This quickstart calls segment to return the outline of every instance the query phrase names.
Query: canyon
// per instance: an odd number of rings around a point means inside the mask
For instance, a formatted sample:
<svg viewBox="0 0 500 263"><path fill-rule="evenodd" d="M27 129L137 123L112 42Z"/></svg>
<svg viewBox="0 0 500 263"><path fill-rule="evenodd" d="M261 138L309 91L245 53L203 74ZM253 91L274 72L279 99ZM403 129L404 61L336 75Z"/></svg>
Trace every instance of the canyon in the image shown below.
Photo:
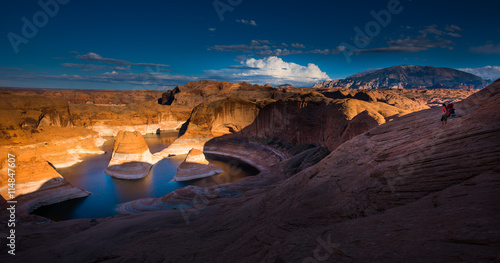
<svg viewBox="0 0 500 263"><path fill-rule="evenodd" d="M480 90L464 89L383 89L371 90L317 86L312 88L276 87L218 81L203 81L188 83L167 91L87 91L0 89L1 205L3 210L8 199L6 174L8 153L16 154L19 167L17 201L22 204L18 214L18 235L23 241L16 259L26 262L35 257L41 262L218 262L319 262L319 252L327 262L392 261L427 262L431 259L441 261L498 261L500 218L499 194L500 122L498 115L500 99L500 80ZM228 178L206 187L193 184L177 189L163 196L137 199L117 205L117 216L56 222L29 213L42 206L93 194L69 184L56 170L77 163L87 156L102 154L101 146L105 140L114 140L113 152L106 173L117 178L142 180L161 159L187 155L178 166L174 181L192 181L227 173ZM174 131L178 136L162 151L151 153L142 135ZM458 116L441 128L439 104L454 102ZM222 160L228 165L221 169L214 160Z"/></svg>

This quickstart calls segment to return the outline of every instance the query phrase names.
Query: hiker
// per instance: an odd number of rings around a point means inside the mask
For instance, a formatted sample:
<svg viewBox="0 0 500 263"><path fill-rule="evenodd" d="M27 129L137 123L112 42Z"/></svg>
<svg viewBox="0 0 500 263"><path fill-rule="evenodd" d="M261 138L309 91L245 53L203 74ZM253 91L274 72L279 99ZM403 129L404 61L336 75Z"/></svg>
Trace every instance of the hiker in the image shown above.
<svg viewBox="0 0 500 263"><path fill-rule="evenodd" d="M447 116L452 118L456 117L455 111L453 103L449 103L451 104L447 104L449 105L446 107L448 111L448 115Z"/></svg>
<svg viewBox="0 0 500 263"><path fill-rule="evenodd" d="M442 126L446 125L447 124L448 112L449 114L447 106L444 102L442 105L443 106L442 111L442 115L441 120Z"/></svg>

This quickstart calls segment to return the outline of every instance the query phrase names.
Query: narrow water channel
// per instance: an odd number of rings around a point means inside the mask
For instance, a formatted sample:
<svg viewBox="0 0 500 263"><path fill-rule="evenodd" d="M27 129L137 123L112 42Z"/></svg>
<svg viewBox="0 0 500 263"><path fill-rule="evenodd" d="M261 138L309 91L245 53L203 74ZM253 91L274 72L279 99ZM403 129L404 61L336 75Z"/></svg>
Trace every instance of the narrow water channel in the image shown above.
<svg viewBox="0 0 500 263"><path fill-rule="evenodd" d="M247 176L257 175L259 171L251 166L235 159L217 155L207 155L207 159L223 169L223 173L206 178L184 182L171 181L175 175L177 167L184 160L186 155L180 155L164 159L154 165L149 175L142 179L136 180L123 180L113 178L103 173L110 160L114 141L113 137L107 137L107 142L100 148L107 153L100 155L89 155L81 162L70 167L57 169L60 174L72 185L90 192L91 194L84 198L75 199L39 208L32 213L57 221L82 218L99 218L111 216L118 214L115 209L118 204L146 197L159 198L177 189L191 184L202 187L206 187L235 181ZM177 133L164 133L160 135L153 134L144 136L152 154L165 149L177 137Z"/></svg>
<svg viewBox="0 0 500 263"><path fill-rule="evenodd" d="M174 190L189 184L186 183L170 181L175 175L177 166L183 161L185 155L166 158L154 165L149 175L142 179L138 180L122 180L113 178L105 174L104 172L111 158L113 143L113 137L107 137L107 142L100 148L107 153L100 155L90 155L84 158L84 161L70 167L57 169L60 174L70 183L74 186L85 190L91 193L88 197L70 200L52 205L42 207L32 213L55 220L64 220L80 218L97 218L116 215L115 209L118 204L141 198L150 197L160 197ZM166 148L169 144L177 135L177 133L167 133L158 135L154 134L146 135L144 137L152 153L158 152Z"/></svg>

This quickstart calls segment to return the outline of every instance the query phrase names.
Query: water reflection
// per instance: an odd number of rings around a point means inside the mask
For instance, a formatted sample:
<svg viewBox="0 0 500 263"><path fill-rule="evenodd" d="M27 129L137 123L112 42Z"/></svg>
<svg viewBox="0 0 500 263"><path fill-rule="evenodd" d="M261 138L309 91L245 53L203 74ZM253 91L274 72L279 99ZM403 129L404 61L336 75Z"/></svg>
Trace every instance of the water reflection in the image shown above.
<svg viewBox="0 0 500 263"><path fill-rule="evenodd" d="M247 176L252 176L257 175L260 171L254 167L246 163L241 161L234 158L228 157L222 155L210 154L204 154L209 162L216 165L224 171L222 173L205 178L190 181L191 184L196 185L202 187L209 187L215 185L223 184L236 181L243 178Z"/></svg>
<svg viewBox="0 0 500 263"><path fill-rule="evenodd" d="M177 166L182 162L185 157L181 155L175 157L164 159L155 165L151 170L149 175L142 179L136 180L126 180L116 179L106 175L104 172L111 158L113 143L113 137L107 137L105 144L100 148L107 153L100 155L93 155L85 157L83 162L77 164L67 168L58 169L58 171L68 182L77 187L87 190L92 193L88 197L64 202L40 208L33 213L56 220L63 220L79 218L91 218L111 216L117 214L115 208L118 204L141 198L150 197L161 197L176 189L187 185L186 183L174 182L170 182L175 175ZM152 153L158 152L164 149L168 146L164 141L171 141L173 136L177 136L177 132L172 134L150 135L144 136L147 143Z"/></svg>
<svg viewBox="0 0 500 263"><path fill-rule="evenodd" d="M247 176L255 175L259 173L257 169L241 161L219 155L209 154L205 155L209 161L223 169L223 173L206 178L184 182L178 182L172 181L178 165L185 159L186 155L180 155L164 159L153 166L149 175L144 178L136 180L126 180L118 179L108 176L104 172L110 160L114 141L112 137L107 137L107 142L100 148L107 153L100 155L88 155L82 162L67 168L58 169L59 173L72 185L91 192L88 197L63 202L43 207L33 213L56 221L81 218L100 218L118 214L115 209L118 204L146 197L159 198L179 188L190 184L205 187L232 182ZM177 137L177 132L159 135L145 135L144 137L152 153L158 152L166 148Z"/></svg>

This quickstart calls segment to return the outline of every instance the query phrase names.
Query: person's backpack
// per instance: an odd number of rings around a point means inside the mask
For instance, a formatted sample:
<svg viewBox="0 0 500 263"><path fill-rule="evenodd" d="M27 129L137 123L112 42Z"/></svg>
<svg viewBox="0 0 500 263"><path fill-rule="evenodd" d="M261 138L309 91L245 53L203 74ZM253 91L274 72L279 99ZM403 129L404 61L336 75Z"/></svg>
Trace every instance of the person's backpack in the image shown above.
<svg viewBox="0 0 500 263"><path fill-rule="evenodd" d="M446 106L447 112L447 116L451 116L449 115L454 114L454 110L453 106L454 107L453 103L451 103Z"/></svg>

